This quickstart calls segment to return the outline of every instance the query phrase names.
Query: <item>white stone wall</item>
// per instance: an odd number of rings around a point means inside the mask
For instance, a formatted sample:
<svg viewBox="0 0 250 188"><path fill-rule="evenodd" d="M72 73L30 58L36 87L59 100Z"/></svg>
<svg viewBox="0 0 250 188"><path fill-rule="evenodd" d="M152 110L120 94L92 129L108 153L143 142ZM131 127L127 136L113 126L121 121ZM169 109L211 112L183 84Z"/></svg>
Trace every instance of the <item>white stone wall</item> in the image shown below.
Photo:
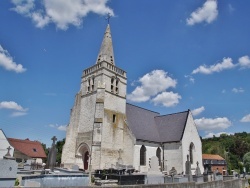
<svg viewBox="0 0 250 188"><path fill-rule="evenodd" d="M170 143L165 143L164 146L164 171L165 171L169 172L174 166L178 174L183 172L184 171L183 167L183 163L182 158L183 160L182 153L182 147L181 142L174 142Z"/></svg>
<svg viewBox="0 0 250 188"><path fill-rule="evenodd" d="M193 163L191 166L193 175L195 171L196 166L197 167L196 163L198 160L201 173L205 172L204 171L202 160L202 144L195 124L192 115L190 111L189 113L187 122L183 136L182 143L183 157L182 161L183 165L183 169L185 169L185 163L187 159L187 155L189 155L189 149L190 143L194 142L193 143L195 148L194 147L193 154Z"/></svg>
<svg viewBox="0 0 250 188"><path fill-rule="evenodd" d="M7 139L2 129L0 129L0 159L4 158L2 157L6 155L8 151L7 149L10 145L11 148L10 153L11 156L13 156L14 149L10 144Z"/></svg>
<svg viewBox="0 0 250 188"><path fill-rule="evenodd" d="M64 143L62 154L62 163L64 164L66 168L70 168L75 162L76 144L76 139L78 131L79 120L81 111L81 92L80 92L76 95L75 99L75 103L71 111L70 118L70 122L68 126L67 127L65 145Z"/></svg>
<svg viewBox="0 0 250 188"><path fill-rule="evenodd" d="M163 159L163 152L161 146L160 148L160 144L154 143L145 142L137 141L135 146L134 149L134 165L135 169L140 171L141 172L148 172L149 168L150 168L149 164L149 160L151 157L156 156L156 153L158 146L161 150L161 159ZM140 163L140 150L142 146L143 144L146 148L146 165L141 166Z"/></svg>

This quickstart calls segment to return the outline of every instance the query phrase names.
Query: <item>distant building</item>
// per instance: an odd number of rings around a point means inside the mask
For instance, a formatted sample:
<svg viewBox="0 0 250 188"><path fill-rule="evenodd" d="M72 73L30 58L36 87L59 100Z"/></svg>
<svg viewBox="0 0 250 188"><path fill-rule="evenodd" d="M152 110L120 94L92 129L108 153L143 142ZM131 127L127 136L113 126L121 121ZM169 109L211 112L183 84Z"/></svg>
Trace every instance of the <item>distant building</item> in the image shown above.
<svg viewBox="0 0 250 188"><path fill-rule="evenodd" d="M202 154L202 158L204 167L204 169L208 169L211 168L211 171L216 172L218 171L219 172L224 175L225 175L225 174L227 170L227 165L226 160L219 155L209 154Z"/></svg>
<svg viewBox="0 0 250 188"><path fill-rule="evenodd" d="M0 131L0 159L1 159L8 153L8 149L6 148L10 147L10 149L9 153L12 157L13 155L14 149L10 144L5 134L1 128Z"/></svg>
<svg viewBox="0 0 250 188"><path fill-rule="evenodd" d="M29 159L34 159L36 163L40 163L41 164L46 157L47 157L41 143L37 141L30 141L29 139L21 140L23 139L8 138L8 140L10 144L14 149L14 152L13 157L15 157L17 162L25 161Z"/></svg>
<svg viewBox="0 0 250 188"><path fill-rule="evenodd" d="M137 170L141 172L148 172L151 159L157 157L159 162L158 166L159 170L168 172L174 167L179 174L185 172L185 163L188 155L192 164L191 167L194 173L197 161L202 165L202 146L200 138L190 110L182 112L165 115L160 115L159 113L133 105L127 103L126 99L127 91L127 79L126 72L116 66L114 57L110 26L108 25L105 32L100 50L95 64L83 71L80 90L75 97L75 103L71 111L70 118L70 122L67 128L66 139L62 154L62 162L66 168L70 168L74 165L78 165L82 169L88 170L91 162L92 169L99 169L110 168L114 166L125 165L133 166ZM201 171L203 174L203 167Z"/></svg>

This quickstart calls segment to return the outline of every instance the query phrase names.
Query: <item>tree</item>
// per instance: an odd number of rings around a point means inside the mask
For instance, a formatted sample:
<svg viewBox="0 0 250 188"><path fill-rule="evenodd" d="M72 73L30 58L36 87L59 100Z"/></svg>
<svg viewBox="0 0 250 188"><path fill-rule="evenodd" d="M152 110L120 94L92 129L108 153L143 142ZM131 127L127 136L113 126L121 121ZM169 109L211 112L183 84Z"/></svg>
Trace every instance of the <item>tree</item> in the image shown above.
<svg viewBox="0 0 250 188"><path fill-rule="evenodd" d="M56 161L59 163L57 164L61 164L61 158L63 146L65 143L65 137L63 140L57 141L56 146L57 150L57 154Z"/></svg>
<svg viewBox="0 0 250 188"><path fill-rule="evenodd" d="M246 153L243 157L243 163L246 168L246 172L248 172L250 168L250 152Z"/></svg>

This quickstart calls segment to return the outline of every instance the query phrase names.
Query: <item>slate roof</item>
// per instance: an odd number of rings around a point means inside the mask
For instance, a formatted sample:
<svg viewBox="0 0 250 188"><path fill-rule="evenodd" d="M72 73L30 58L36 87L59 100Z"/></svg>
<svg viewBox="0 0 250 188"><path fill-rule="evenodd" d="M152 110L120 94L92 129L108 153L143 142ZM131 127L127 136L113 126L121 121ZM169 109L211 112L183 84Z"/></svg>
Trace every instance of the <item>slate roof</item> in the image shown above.
<svg viewBox="0 0 250 188"><path fill-rule="evenodd" d="M10 141L11 146L13 146L15 150L17 150L22 153L32 158L45 158L47 157L43 148L40 142L36 141L31 141L28 139L23 140L19 139L12 138L8 138L9 143Z"/></svg>
<svg viewBox="0 0 250 188"><path fill-rule="evenodd" d="M202 154L202 159L215 160L226 160L220 156L221 155L211 154Z"/></svg>
<svg viewBox="0 0 250 188"><path fill-rule="evenodd" d="M141 140L153 142L161 142L165 143L170 142L177 142L181 140L184 132L189 111L188 111L161 116L159 113L155 112L142 108L127 103L126 108L127 123L132 132L135 136L137 140Z"/></svg>

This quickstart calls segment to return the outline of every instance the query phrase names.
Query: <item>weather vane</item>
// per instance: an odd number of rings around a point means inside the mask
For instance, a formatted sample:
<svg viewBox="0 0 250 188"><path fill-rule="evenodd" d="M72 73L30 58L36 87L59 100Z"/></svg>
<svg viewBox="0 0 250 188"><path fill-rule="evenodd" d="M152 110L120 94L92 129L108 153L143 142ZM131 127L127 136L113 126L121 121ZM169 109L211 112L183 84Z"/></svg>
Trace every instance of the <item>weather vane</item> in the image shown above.
<svg viewBox="0 0 250 188"><path fill-rule="evenodd" d="M111 17L111 14L109 13L108 12L106 19L108 21L108 25Z"/></svg>

